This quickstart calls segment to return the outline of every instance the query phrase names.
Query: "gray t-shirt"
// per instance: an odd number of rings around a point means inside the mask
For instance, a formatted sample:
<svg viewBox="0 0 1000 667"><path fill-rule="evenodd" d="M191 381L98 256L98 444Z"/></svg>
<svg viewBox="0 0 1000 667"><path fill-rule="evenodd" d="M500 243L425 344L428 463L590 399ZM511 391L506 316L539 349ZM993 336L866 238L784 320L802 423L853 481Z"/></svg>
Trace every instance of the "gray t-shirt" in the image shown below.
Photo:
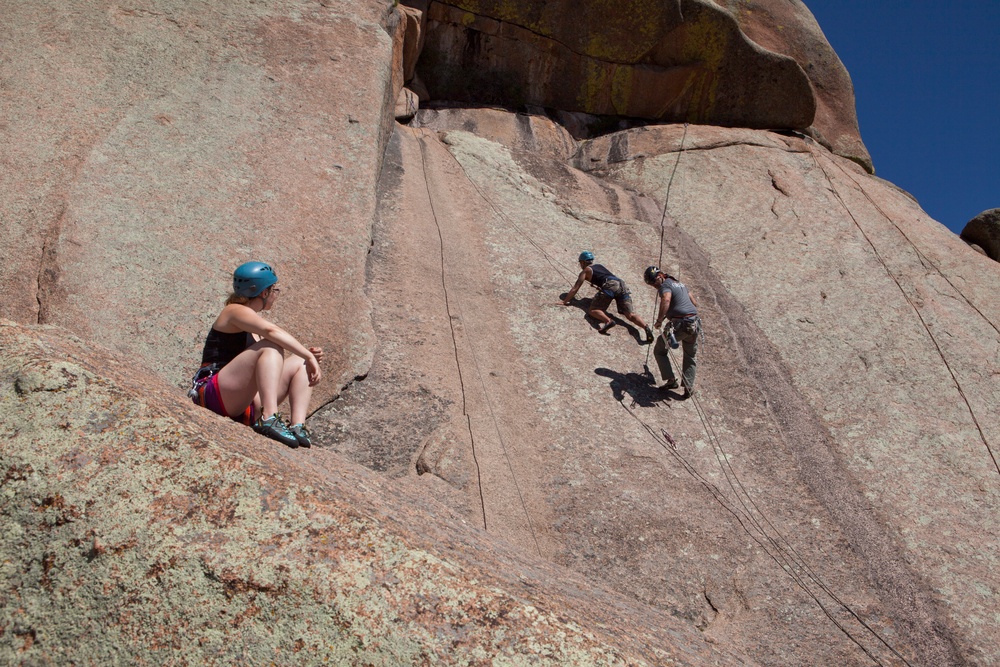
<svg viewBox="0 0 1000 667"><path fill-rule="evenodd" d="M673 319L697 314L697 310L690 297L687 289L685 285L668 277L664 280L659 289L660 296L670 291L671 295L670 306L667 315L667 319Z"/></svg>

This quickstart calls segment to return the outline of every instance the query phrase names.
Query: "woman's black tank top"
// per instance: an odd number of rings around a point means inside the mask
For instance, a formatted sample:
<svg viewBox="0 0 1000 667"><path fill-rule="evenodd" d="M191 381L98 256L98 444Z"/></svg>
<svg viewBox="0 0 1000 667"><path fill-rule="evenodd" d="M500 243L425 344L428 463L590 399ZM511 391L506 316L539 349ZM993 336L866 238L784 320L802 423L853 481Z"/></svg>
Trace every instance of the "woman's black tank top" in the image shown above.
<svg viewBox="0 0 1000 667"><path fill-rule="evenodd" d="M207 335L202 357L202 365L211 364L217 364L220 368L226 365L247 348L251 344L249 334L242 332L232 334L220 332L212 328Z"/></svg>

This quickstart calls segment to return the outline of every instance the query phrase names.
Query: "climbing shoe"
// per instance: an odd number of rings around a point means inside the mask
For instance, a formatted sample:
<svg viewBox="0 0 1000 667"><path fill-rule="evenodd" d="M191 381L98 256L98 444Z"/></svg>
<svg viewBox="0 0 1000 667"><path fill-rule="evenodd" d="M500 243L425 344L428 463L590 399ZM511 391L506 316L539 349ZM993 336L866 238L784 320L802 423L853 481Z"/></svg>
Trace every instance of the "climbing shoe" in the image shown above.
<svg viewBox="0 0 1000 667"><path fill-rule="evenodd" d="M660 386L660 389L667 390L676 389L680 386L676 379L673 379Z"/></svg>
<svg viewBox="0 0 1000 667"><path fill-rule="evenodd" d="M651 327L647 326L645 330L647 337L643 344L652 344L654 340L654 332Z"/></svg>
<svg viewBox="0 0 1000 667"><path fill-rule="evenodd" d="M600 327L599 333L603 335L611 335L607 332L617 324L615 321L612 321L607 323Z"/></svg>
<svg viewBox="0 0 1000 667"><path fill-rule="evenodd" d="M307 448L311 447L311 436L303 422L289 426L289 430L294 436L301 447Z"/></svg>
<svg viewBox="0 0 1000 667"><path fill-rule="evenodd" d="M280 442L291 448L298 448L299 442L295 435L290 431L288 426L284 423L279 415L276 413L269 418L265 420L262 415L252 426L255 431L267 437Z"/></svg>

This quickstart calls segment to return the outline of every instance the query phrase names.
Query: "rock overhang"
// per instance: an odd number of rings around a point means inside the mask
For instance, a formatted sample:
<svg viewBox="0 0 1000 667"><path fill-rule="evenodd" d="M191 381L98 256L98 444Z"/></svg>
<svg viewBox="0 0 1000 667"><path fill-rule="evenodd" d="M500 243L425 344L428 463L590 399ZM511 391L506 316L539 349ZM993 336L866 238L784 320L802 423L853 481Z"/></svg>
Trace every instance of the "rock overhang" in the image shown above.
<svg viewBox="0 0 1000 667"><path fill-rule="evenodd" d="M624 120L627 124L682 122L759 129L787 129L807 132L833 151L856 161L871 173L871 160L859 136L849 76L804 5L773 9L768 3L646 0L632 0L628 5L560 0L525 0L513 3L490 0L407 1L422 14L421 50L410 85L419 90L424 102L503 106L510 108L536 107ZM781 26L761 26L767 21L779 21ZM766 47L749 35L765 38ZM610 125L605 121L590 124L596 127ZM823 57L813 54L818 43Z"/></svg>

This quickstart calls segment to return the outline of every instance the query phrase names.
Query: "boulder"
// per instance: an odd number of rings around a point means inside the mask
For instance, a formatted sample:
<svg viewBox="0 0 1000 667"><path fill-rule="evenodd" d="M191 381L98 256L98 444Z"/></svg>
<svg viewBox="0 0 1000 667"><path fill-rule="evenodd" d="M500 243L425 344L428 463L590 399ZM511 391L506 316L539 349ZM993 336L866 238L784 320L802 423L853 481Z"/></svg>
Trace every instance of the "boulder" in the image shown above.
<svg viewBox="0 0 1000 667"><path fill-rule="evenodd" d="M748 38L767 50L792 57L809 76L816 102L816 114L809 131L814 138L834 153L857 162L870 173L874 173L874 165L861 137L857 118L853 86L849 74L806 5L800 0L787 1L763 0L716 0L718 4L731 12Z"/></svg>
<svg viewBox="0 0 1000 667"><path fill-rule="evenodd" d="M961 238L968 243L977 247L986 255L996 261L1000 262L1000 209L996 208L984 211L968 222L961 232Z"/></svg>
<svg viewBox="0 0 1000 667"><path fill-rule="evenodd" d="M395 119L400 122L407 122L415 115L419 107L419 98L415 93L407 88L400 89L394 112Z"/></svg>
<svg viewBox="0 0 1000 667"><path fill-rule="evenodd" d="M626 8L591 2L453 2L432 2L429 6L427 36L417 69L433 99L514 106L534 105L593 114L742 126L806 128L814 121L815 105L807 77L793 59L760 49L742 34L732 16L706 1L685 3L683 20L673 3L647 0Z"/></svg>

